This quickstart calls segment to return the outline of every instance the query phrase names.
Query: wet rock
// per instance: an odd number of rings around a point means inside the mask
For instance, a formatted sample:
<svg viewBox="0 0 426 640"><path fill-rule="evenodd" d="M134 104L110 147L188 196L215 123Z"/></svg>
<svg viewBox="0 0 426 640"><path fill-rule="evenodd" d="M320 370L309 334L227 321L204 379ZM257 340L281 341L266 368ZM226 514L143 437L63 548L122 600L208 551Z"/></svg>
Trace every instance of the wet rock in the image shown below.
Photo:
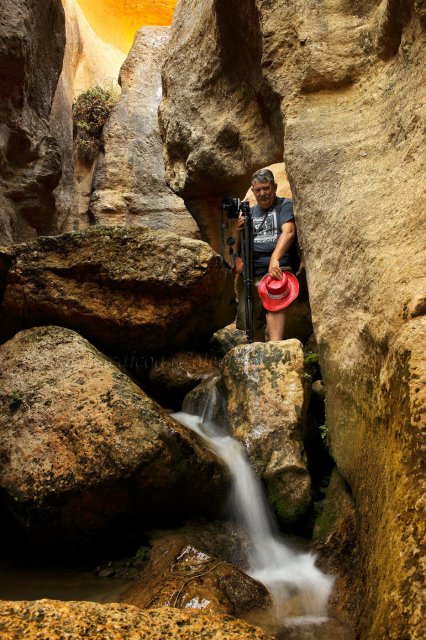
<svg viewBox="0 0 426 640"><path fill-rule="evenodd" d="M305 393L303 349L298 340L288 340L283 342L256 343L237 347L227 354L223 361L223 379L227 391L229 421L233 435L244 444L254 469L265 484L268 497L282 523L286 525L294 526L300 523L306 515L311 503L311 483L305 460L302 436L307 397Z"/></svg>
<svg viewBox="0 0 426 640"><path fill-rule="evenodd" d="M346 483L335 467L332 473L329 485L326 492L326 496L321 506L321 511L315 523L313 534L313 541L323 544L332 533L338 521L348 517L353 521L354 511L354 502Z"/></svg>
<svg viewBox="0 0 426 640"><path fill-rule="evenodd" d="M318 380L312 383L312 392L318 396L321 400L325 400L325 389L322 380Z"/></svg>
<svg viewBox="0 0 426 640"><path fill-rule="evenodd" d="M124 637L136 637L148 640L188 640L195 638L202 640L273 640L258 628L228 616L205 614L193 611L180 611L172 609L163 609L143 611L133 606L116 604L103 605L87 602L67 602L48 600L41 600L32 602L9 602L3 601L0 605L0 630L5 640L21 637L31 640L38 640L42 637L56 638L63 637L96 640L120 640Z"/></svg>
<svg viewBox="0 0 426 640"><path fill-rule="evenodd" d="M48 121L54 94L61 70L65 44L64 14L60 0L22 0L17 11L16 3L11 0L3 0L0 9L0 66L2 70L0 81L0 244L8 244L33 238L39 234L54 233L58 230L55 218L55 201L52 193L60 178L61 168L60 156L56 139L50 135Z"/></svg>
<svg viewBox="0 0 426 640"><path fill-rule="evenodd" d="M174 421L118 368L75 332L60 327L41 327L21 332L0 348L0 357L2 361L0 407L0 454L2 461L0 482L7 504L30 538L39 544L57 546L63 544L79 546L109 539L111 544L117 544L145 526L151 526L156 522L180 520L189 514L218 509L227 489L223 468L212 453L207 451L199 438Z"/></svg>
<svg viewBox="0 0 426 640"><path fill-rule="evenodd" d="M180 352L171 356L162 358L154 362L149 374L149 378L151 383L151 387L160 400L164 398L163 406L175 406L180 409L184 397L189 391L204 381L220 374L217 361L205 354L192 352Z"/></svg>
<svg viewBox="0 0 426 640"><path fill-rule="evenodd" d="M315 523L313 533L314 546L319 553L321 566L329 573L336 576L336 585L329 604L330 612L341 620L346 620L351 624L361 613L362 592L361 579L361 562L355 504L348 486L336 467L332 472L325 499L316 505L318 513ZM356 606L356 611L350 608Z"/></svg>
<svg viewBox="0 0 426 640"><path fill-rule="evenodd" d="M97 226L78 233L40 239L34 243L17 247L8 272L3 304L3 311L16 320L28 325L52 323L64 325L77 330L97 344L103 345L120 356L134 350L143 355L160 354L185 348L196 348L206 342L215 330L226 325L233 319L235 311L232 277L227 274L220 257L203 242L142 228L117 228Z"/></svg>
<svg viewBox="0 0 426 640"><path fill-rule="evenodd" d="M237 615L262 609L270 609L272 602L266 587L247 575L240 569L228 563L238 554L235 543L240 547L241 543L237 532L230 529L230 524L195 528L190 526L178 532L159 532L153 542L149 560L139 578L121 598L123 602L145 608L170 606L182 609L198 609L211 613L226 613L232 615Z"/></svg>
<svg viewBox="0 0 426 640"><path fill-rule="evenodd" d="M189 393L185 397L182 408L183 411L192 415L202 416L204 421L211 421L218 426L222 426L225 431L228 427L226 392L222 378L220 376L210 378L197 386Z"/></svg>
<svg viewBox="0 0 426 640"><path fill-rule="evenodd" d="M103 131L103 151L97 164L89 207L92 218L99 224L131 226L136 225L174 232L187 237L200 238L198 227L181 200L167 186L165 181L163 156L157 112L162 93L160 69L166 55L169 36L169 27L144 27L137 32L133 46L120 72L121 96Z"/></svg>
<svg viewBox="0 0 426 640"><path fill-rule="evenodd" d="M246 332L236 328L235 323L232 324L217 331L213 336L209 344L210 349L219 357L223 357L229 351L236 346L247 343Z"/></svg>

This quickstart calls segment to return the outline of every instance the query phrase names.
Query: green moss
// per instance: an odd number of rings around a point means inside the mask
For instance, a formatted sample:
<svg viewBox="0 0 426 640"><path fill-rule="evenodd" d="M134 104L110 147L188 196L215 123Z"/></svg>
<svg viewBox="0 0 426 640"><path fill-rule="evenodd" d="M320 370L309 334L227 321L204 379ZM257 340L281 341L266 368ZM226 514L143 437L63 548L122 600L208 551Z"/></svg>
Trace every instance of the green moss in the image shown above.
<svg viewBox="0 0 426 640"><path fill-rule="evenodd" d="M305 505L298 503L291 502L275 490L269 487L268 492L268 499L279 519L286 525L293 525L299 523L305 515Z"/></svg>
<svg viewBox="0 0 426 640"><path fill-rule="evenodd" d="M306 355L304 360L305 372L310 376L312 380L316 380L321 378L321 373L319 363L319 354L315 352L311 352Z"/></svg>
<svg viewBox="0 0 426 640"><path fill-rule="evenodd" d="M136 563L141 564L146 562L149 558L150 552L150 548L142 545L137 551L134 556L133 561Z"/></svg>
<svg viewBox="0 0 426 640"><path fill-rule="evenodd" d="M14 390L10 393L9 397L10 409L13 411L17 410L21 405L23 401L23 398L21 394L18 390Z"/></svg>
<svg viewBox="0 0 426 640"><path fill-rule="evenodd" d="M320 424L319 428L322 440L328 447L328 427L327 423L325 423L321 425Z"/></svg>
<svg viewBox="0 0 426 640"><path fill-rule="evenodd" d="M340 522L349 519L353 518L354 508L353 500L348 487L346 483L335 467L332 474L325 498L320 505L320 510L315 522L313 534L313 540L317 542L325 542L331 533L340 527Z"/></svg>

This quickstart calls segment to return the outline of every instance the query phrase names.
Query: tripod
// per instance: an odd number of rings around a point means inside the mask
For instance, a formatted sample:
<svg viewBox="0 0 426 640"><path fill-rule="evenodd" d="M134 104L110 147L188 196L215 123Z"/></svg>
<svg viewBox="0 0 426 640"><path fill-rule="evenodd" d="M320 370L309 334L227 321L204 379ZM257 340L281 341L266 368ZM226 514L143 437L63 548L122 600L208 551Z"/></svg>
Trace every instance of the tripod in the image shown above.
<svg viewBox="0 0 426 640"><path fill-rule="evenodd" d="M253 226L249 203L243 201L240 206L241 212L245 219L243 233L241 243L241 249L243 264L244 296L245 300L246 335L248 344L253 343Z"/></svg>

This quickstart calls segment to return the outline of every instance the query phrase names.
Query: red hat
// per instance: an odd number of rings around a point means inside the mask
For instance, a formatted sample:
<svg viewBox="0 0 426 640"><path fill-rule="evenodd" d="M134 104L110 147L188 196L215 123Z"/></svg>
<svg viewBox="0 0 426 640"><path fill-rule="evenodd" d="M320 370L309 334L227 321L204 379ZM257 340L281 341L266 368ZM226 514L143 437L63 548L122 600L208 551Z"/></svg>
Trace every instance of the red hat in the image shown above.
<svg viewBox="0 0 426 640"><path fill-rule="evenodd" d="M267 274L263 278L258 286L258 293L262 301L263 307L269 311L277 311L286 307L298 296L299 290L299 283L296 277L291 273L283 271L281 280L276 279Z"/></svg>

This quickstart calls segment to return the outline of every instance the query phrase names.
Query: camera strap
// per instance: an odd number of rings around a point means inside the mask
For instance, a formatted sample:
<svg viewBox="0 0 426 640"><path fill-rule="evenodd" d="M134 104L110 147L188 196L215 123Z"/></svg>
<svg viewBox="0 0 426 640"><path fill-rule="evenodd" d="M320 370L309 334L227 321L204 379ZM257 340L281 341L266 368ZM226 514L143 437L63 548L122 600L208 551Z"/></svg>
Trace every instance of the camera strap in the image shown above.
<svg viewBox="0 0 426 640"><path fill-rule="evenodd" d="M268 209L263 218L259 227L254 227L255 235L257 235L263 228L265 224L269 214L275 210L275 205L272 209ZM278 211L275 211L276 219L277 226L278 226L278 222L279 216L283 210L284 208L285 202L285 198L281 206Z"/></svg>

